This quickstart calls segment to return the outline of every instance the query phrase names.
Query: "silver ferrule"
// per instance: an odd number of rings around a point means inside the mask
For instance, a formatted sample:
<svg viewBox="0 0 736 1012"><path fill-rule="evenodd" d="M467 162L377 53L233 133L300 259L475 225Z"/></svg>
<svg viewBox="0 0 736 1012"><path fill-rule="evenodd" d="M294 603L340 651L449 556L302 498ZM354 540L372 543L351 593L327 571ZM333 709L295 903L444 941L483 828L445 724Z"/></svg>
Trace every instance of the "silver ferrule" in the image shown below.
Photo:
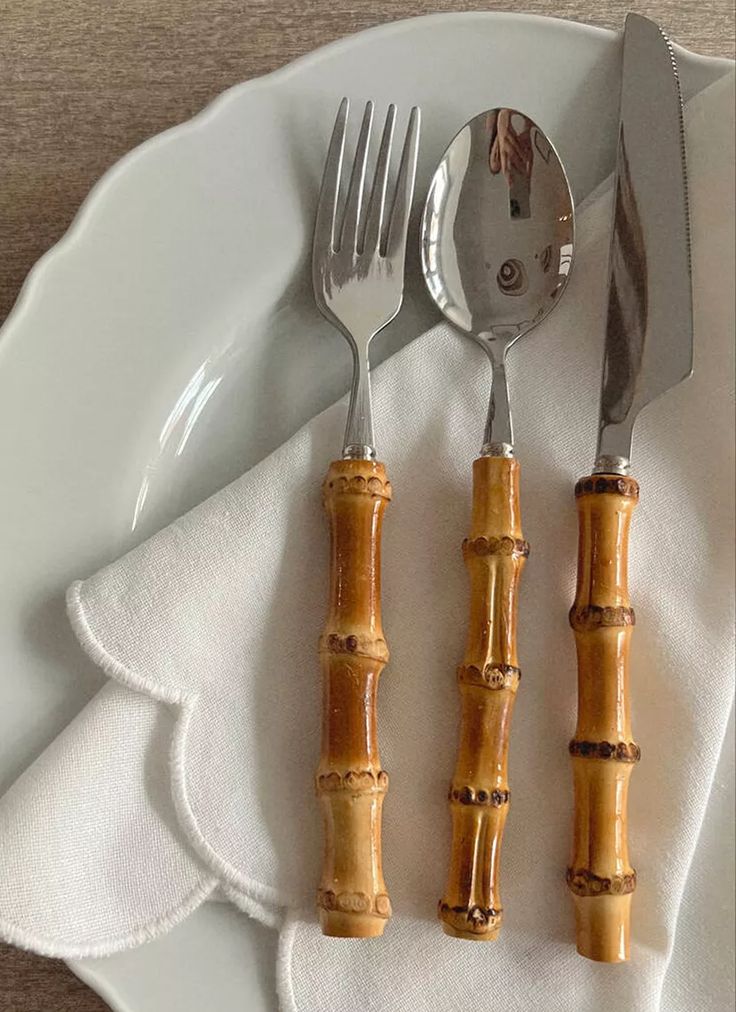
<svg viewBox="0 0 736 1012"><path fill-rule="evenodd" d="M493 457L514 458L514 448L510 443L504 442L488 442L483 445L480 452L480 457Z"/></svg>
<svg viewBox="0 0 736 1012"><path fill-rule="evenodd" d="M342 459L359 460L376 460L376 452L375 448L367 444L349 444L343 447Z"/></svg>
<svg viewBox="0 0 736 1012"><path fill-rule="evenodd" d="M630 461L628 457L600 454L596 460L593 470L593 474L617 474L623 476L628 476L630 472Z"/></svg>

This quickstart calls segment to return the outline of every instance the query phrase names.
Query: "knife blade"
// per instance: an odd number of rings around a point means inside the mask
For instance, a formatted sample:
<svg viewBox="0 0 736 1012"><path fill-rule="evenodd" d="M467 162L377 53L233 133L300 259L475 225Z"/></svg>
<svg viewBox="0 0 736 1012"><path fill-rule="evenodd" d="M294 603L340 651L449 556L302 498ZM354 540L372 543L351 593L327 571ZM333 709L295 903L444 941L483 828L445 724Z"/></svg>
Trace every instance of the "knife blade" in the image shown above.
<svg viewBox="0 0 736 1012"><path fill-rule="evenodd" d="M692 303L687 192L682 106L673 47L655 23L638 15L629 15L625 22L618 152L609 266L609 288L597 457L593 473L579 480L575 489L579 526L577 589L569 620L575 634L578 668L578 712L574 738L570 743L575 798L573 851L566 878L574 900L578 953L596 961L617 962L629 959L631 902L638 879L629 859L627 836L627 800L631 773L642 752L632 736L629 688L629 649L635 618L628 591L628 539L632 515L638 501L639 485L629 474L633 425L641 408L691 374L693 358Z"/></svg>
<svg viewBox="0 0 736 1012"><path fill-rule="evenodd" d="M628 473L634 423L642 408L693 373L692 293L687 183L681 94L675 54L671 42L655 23L640 15L629 14L625 24L616 182L609 262L609 296L595 473Z"/></svg>

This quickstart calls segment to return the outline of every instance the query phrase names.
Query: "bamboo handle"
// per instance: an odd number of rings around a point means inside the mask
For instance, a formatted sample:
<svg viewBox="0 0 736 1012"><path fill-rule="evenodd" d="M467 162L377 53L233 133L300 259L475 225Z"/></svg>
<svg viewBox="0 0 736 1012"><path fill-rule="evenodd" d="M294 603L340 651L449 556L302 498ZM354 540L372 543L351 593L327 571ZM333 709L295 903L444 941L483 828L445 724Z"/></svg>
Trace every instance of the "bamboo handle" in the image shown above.
<svg viewBox="0 0 736 1012"><path fill-rule="evenodd" d="M320 644L323 684L322 753L316 777L316 788L323 814L325 843L323 867L317 902L323 934L338 937L374 937L382 934L391 909L382 874L381 849L381 813L389 778L381 767L376 735L376 699L379 676L389 657L382 631L380 605L380 543L383 512L392 495L383 464L366 460L341 460L331 463L323 487L323 499L330 526L331 544L329 612Z"/></svg>
<svg viewBox="0 0 736 1012"><path fill-rule="evenodd" d="M461 706L460 738L457 762L449 794L452 823L452 849L446 890L437 910L445 933L466 940L494 940L499 935L502 913L499 886L499 866L501 842L508 809L507 757L509 728L515 696L521 675L516 653L517 592L520 575L530 547L522 538L519 504L519 464L514 458L482 457L474 460L471 532L462 547L471 585L470 614L464 660L458 671Z"/></svg>
<svg viewBox="0 0 736 1012"><path fill-rule="evenodd" d="M632 768L641 751L632 739L629 694L629 645L635 618L628 594L628 542L631 517L638 500L639 486L633 479L614 475L595 475L581 479L575 489L579 523L577 594L569 618L575 634L578 663L578 713L576 731L569 748L572 759L575 800L573 853L566 880L574 896L578 953L590 959L605 962L620 962L629 959L630 907L637 876L629 861L627 841L627 791Z"/></svg>

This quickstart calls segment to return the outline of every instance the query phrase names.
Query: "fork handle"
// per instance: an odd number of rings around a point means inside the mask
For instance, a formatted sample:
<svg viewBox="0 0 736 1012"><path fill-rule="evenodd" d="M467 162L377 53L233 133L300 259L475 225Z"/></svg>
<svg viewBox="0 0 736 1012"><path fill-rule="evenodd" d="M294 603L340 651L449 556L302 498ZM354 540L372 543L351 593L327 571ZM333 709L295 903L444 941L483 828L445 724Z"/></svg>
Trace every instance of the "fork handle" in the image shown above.
<svg viewBox="0 0 736 1012"><path fill-rule="evenodd" d="M449 794L452 823L452 845L447 887L437 910L445 933L467 940L493 940L499 935L502 913L499 884L500 847L508 809L507 755L511 715L521 674L518 664L516 642L517 594L520 575L530 548L522 537L519 501L519 464L515 459L482 456L474 461L472 517L469 537L463 542L463 553L471 584L470 613L464 660L457 672L462 706L458 758Z"/></svg>
<svg viewBox="0 0 736 1012"><path fill-rule="evenodd" d="M322 753L316 776L316 788L323 815L325 842L323 866L317 901L323 934L340 937L369 937L381 935L392 910L383 879L381 853L381 814L389 777L381 767L376 734L376 699L379 677L389 657L382 631L380 605L380 544L383 514L392 494L383 463L343 459L330 464L323 486L323 499L331 534L329 611L320 646L323 686Z"/></svg>
<svg viewBox="0 0 736 1012"><path fill-rule="evenodd" d="M631 517L638 500L639 486L633 478L599 474L580 479L575 488L579 526L577 590L569 621L575 633L578 667L578 712L575 736L569 747L572 760L575 798L573 852L566 879L574 897L578 953L595 961L620 962L629 959L630 908L637 876L629 861L627 841L627 794L632 769L641 752L632 739L629 692L629 646L635 619L628 592L628 542Z"/></svg>

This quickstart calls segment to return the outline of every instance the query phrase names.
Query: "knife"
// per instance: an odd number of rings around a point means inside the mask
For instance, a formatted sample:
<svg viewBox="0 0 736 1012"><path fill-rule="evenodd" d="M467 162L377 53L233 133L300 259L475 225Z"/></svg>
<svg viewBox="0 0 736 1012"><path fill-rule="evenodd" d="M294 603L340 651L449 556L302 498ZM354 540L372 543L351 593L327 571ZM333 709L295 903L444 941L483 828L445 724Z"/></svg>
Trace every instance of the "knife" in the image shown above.
<svg viewBox="0 0 736 1012"><path fill-rule="evenodd" d="M574 897L577 949L582 956L607 963L629 959L630 907L637 880L627 847L627 795L631 771L641 754L631 732L629 689L629 647L635 616L628 594L627 566L629 528L640 485L629 473L634 422L642 408L693 373L692 295L687 190L682 105L673 45L654 22L631 13L625 21L619 131L612 233L609 260L609 294L596 462L592 474L579 480L575 489L579 526L577 590L569 621L575 633L578 670L578 710L575 736L569 746L573 770L575 805L573 851L566 878Z"/></svg>

